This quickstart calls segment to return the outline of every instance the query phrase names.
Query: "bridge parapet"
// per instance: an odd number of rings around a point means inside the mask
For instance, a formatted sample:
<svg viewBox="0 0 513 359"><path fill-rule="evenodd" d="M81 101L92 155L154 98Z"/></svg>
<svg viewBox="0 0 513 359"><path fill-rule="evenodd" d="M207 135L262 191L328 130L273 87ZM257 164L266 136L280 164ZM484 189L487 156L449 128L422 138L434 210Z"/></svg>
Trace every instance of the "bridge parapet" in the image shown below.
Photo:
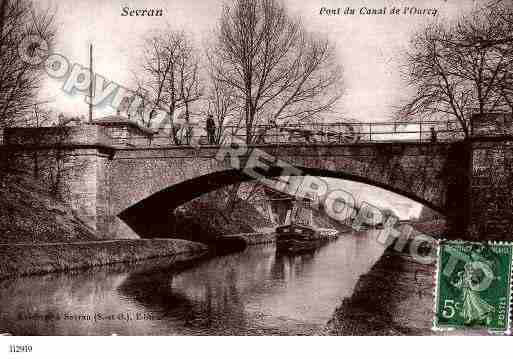
<svg viewBox="0 0 513 359"><path fill-rule="evenodd" d="M485 137L508 136L513 136L513 114L499 113L494 114L478 115L474 115L471 120L472 128L472 135L476 137Z"/></svg>
<svg viewBox="0 0 513 359"><path fill-rule="evenodd" d="M94 120L91 124L101 127L110 139L112 145L133 147L140 146L147 146L151 143L155 133L153 130L146 128L131 120L122 116L117 115L113 116L108 116Z"/></svg>
<svg viewBox="0 0 513 359"><path fill-rule="evenodd" d="M3 144L9 146L22 146L26 148L35 147L46 147L70 145L75 146L112 146L112 141L105 128L100 126L83 124L79 126L31 127L25 127L5 128L3 135Z"/></svg>

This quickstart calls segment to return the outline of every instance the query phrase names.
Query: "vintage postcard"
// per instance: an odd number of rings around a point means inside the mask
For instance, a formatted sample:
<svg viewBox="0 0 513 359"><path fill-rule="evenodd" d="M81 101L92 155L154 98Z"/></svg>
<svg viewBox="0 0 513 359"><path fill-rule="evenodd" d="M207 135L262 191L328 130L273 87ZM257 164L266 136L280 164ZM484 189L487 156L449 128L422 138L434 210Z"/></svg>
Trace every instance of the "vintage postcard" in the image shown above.
<svg viewBox="0 0 513 359"><path fill-rule="evenodd" d="M513 3L507 0L0 0L0 351L10 359L42 355L36 337L71 336L254 336L377 336L510 335L513 208Z"/></svg>

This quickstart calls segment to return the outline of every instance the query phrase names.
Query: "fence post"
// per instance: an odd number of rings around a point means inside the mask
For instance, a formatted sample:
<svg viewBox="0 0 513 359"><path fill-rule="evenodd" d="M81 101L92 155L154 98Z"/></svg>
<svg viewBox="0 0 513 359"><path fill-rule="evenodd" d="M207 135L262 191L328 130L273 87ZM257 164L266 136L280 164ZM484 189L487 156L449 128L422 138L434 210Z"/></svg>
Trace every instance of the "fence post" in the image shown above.
<svg viewBox="0 0 513 359"><path fill-rule="evenodd" d="M372 123L369 123L369 142L372 142Z"/></svg>

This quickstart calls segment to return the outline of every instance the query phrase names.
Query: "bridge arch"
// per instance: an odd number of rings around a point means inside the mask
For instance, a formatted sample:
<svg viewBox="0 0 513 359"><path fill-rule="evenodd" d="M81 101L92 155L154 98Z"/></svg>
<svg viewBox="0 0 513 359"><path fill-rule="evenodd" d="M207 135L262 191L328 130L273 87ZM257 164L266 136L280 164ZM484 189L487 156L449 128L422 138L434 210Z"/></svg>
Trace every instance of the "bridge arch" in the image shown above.
<svg viewBox="0 0 513 359"><path fill-rule="evenodd" d="M321 145L255 146L239 159L242 165L247 164L252 151L260 151L276 161L265 172L248 166L267 177L277 177L283 175L282 169L283 163L300 171L302 175L337 178L368 184L396 193L438 211L463 220L465 204L461 204L462 190L466 190L466 174L468 170L462 162L461 151L455 144L374 143L370 144L336 145ZM169 236L170 211L202 194L222 187L244 181L254 180L247 168L233 168L231 158L218 159L221 148L212 146L205 148L154 148L117 150L109 166L108 215L103 225L107 237L126 237L126 233L132 236L154 237Z"/></svg>
<svg viewBox="0 0 513 359"><path fill-rule="evenodd" d="M171 211L181 205L212 191L242 182L256 180L243 171L236 169L227 169L206 174L169 186L153 194L122 211L119 216L132 230L142 237L166 237L170 235L171 227L170 223L172 218ZM398 194L444 214L444 209L412 192L408 192L400 188L396 188L389 184L381 182L342 171L335 171L321 168L295 167L301 172L300 176L310 176L348 180L373 186ZM282 169L277 167L271 167L266 172L266 178L271 179L281 176Z"/></svg>

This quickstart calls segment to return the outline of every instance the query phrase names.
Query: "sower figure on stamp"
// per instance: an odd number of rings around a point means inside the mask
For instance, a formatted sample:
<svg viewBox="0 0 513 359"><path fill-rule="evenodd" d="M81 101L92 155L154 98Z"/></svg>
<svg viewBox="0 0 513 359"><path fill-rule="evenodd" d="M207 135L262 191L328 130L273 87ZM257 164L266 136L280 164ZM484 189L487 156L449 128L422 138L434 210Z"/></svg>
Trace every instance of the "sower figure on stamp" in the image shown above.
<svg viewBox="0 0 513 359"><path fill-rule="evenodd" d="M458 280L452 284L456 287L462 289L463 295L463 303L461 311L461 316L465 319L466 323L481 322L489 323L494 312L494 307L481 298L478 290L475 289L475 278L476 268L473 267L473 262L465 263L464 271L458 273Z"/></svg>

